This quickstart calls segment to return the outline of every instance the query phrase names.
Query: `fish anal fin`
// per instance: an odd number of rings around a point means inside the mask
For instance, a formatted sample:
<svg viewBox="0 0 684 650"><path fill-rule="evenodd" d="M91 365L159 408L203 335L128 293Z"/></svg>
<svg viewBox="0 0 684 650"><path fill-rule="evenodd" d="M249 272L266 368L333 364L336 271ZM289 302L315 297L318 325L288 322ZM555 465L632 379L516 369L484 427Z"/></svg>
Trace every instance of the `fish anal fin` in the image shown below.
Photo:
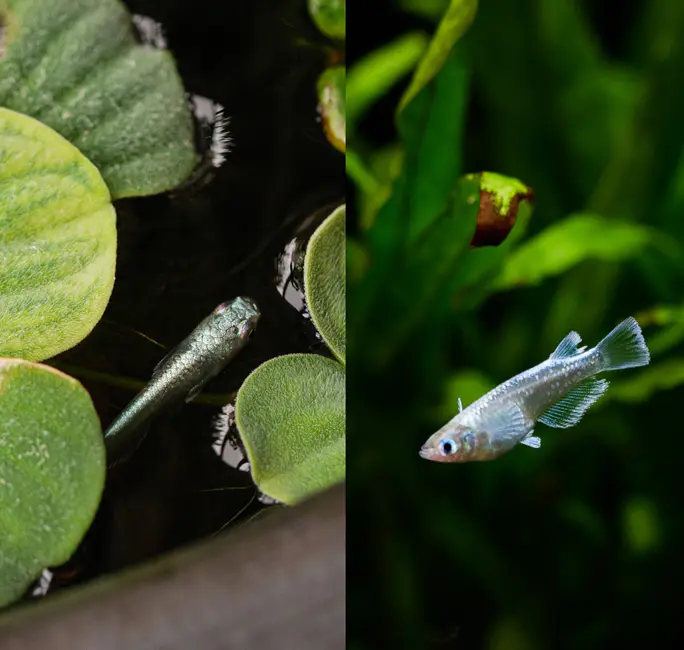
<svg viewBox="0 0 684 650"><path fill-rule="evenodd" d="M604 379L589 379L574 388L539 417L538 421L548 426L556 428L569 428L576 425L589 408L605 393L609 385L608 381Z"/></svg>
<svg viewBox="0 0 684 650"><path fill-rule="evenodd" d="M503 407L495 409L480 421L480 425L492 438L502 440L508 439L518 441L525 437L529 429L529 424L521 408L513 402L510 402Z"/></svg>
<svg viewBox="0 0 684 650"><path fill-rule="evenodd" d="M580 353L586 350L586 346L578 347L578 344L582 341L580 336L576 331L571 331L558 345L554 352L550 355L549 359L556 359L570 357Z"/></svg>
<svg viewBox="0 0 684 650"><path fill-rule="evenodd" d="M541 445L541 441L540 437L528 435L520 441L520 443L526 445L531 448L539 449Z"/></svg>

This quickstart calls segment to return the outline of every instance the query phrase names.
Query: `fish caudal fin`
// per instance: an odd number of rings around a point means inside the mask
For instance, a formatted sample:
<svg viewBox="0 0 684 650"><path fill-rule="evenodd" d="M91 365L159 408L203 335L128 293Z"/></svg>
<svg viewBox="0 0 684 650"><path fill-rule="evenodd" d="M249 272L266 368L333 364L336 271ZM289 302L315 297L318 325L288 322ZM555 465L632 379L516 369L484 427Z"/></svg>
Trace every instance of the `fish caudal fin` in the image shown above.
<svg viewBox="0 0 684 650"><path fill-rule="evenodd" d="M589 379L574 388L539 417L539 421L548 426L556 428L569 428L576 425L589 408L605 393L609 385L608 381L604 379Z"/></svg>
<svg viewBox="0 0 684 650"><path fill-rule="evenodd" d="M633 317L629 317L613 329L597 346L603 361L603 370L614 370L644 366L650 362L650 355L639 324Z"/></svg>

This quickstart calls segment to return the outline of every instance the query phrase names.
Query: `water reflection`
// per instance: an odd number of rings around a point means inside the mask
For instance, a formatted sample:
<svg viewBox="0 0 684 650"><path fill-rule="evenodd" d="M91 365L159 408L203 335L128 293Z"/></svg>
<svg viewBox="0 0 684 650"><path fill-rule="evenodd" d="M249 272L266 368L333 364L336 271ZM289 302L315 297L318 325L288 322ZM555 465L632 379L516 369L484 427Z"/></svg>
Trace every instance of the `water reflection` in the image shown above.
<svg viewBox="0 0 684 650"><path fill-rule="evenodd" d="M161 50L167 48L167 43L162 24L149 17L137 14L132 15L132 21L138 36L141 43Z"/></svg>
<svg viewBox="0 0 684 650"><path fill-rule="evenodd" d="M213 442L212 447L219 457L229 466L241 471L251 473L251 468L237 428L235 417L235 406L234 402L223 407L213 423ZM256 499L263 505L275 505L281 502L263 493L255 486L257 493Z"/></svg>

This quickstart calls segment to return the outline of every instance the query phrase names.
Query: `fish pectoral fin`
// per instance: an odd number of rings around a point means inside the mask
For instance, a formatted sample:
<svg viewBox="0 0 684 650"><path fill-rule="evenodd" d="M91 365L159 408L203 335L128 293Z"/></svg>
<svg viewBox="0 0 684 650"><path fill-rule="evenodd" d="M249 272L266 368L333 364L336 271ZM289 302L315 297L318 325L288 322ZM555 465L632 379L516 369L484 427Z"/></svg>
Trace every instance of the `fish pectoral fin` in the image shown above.
<svg viewBox="0 0 684 650"><path fill-rule="evenodd" d="M492 409L490 413L482 418L480 422L480 428L489 433L492 438L501 440L510 439L518 441L525 437L526 433L529 429L529 425L521 408L513 402L510 402L502 407Z"/></svg>
<svg viewBox="0 0 684 650"><path fill-rule="evenodd" d="M609 385L608 381L604 379L589 379L574 388L545 412L537 421L555 428L569 428L577 424L586 412L606 391Z"/></svg>
<svg viewBox="0 0 684 650"><path fill-rule="evenodd" d="M554 359L564 358L574 356L586 350L586 346L578 347L578 345L582 340L579 334L572 330L559 344L549 358Z"/></svg>
<svg viewBox="0 0 684 650"><path fill-rule="evenodd" d="M541 445L541 439L538 437L529 435L523 439L519 442L530 447L530 448L539 449Z"/></svg>

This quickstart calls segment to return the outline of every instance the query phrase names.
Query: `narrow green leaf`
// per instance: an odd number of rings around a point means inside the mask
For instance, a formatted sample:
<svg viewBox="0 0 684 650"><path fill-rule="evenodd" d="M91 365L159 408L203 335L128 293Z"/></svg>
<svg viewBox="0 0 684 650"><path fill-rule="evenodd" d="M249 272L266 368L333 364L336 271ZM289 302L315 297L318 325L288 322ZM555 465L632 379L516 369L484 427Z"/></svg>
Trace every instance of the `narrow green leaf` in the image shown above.
<svg viewBox="0 0 684 650"><path fill-rule="evenodd" d="M239 390L236 402L236 422L247 452L254 481L264 493L290 505L343 480L345 476L345 371L339 363L318 355L294 354L274 358L264 363L249 375Z"/></svg>
<svg viewBox="0 0 684 650"><path fill-rule="evenodd" d="M412 32L403 35L373 51L352 65L348 71L346 88L347 118L350 131L372 104L385 95L391 87L412 70L423 54L428 44L428 38L423 32Z"/></svg>
<svg viewBox="0 0 684 650"><path fill-rule="evenodd" d="M305 288L308 306L314 324L328 346L339 360L344 364L346 352L346 290L345 235L346 205L341 205L316 230L309 241L304 264Z"/></svg>
<svg viewBox="0 0 684 650"><path fill-rule="evenodd" d="M653 232L645 227L612 219L611 220L588 214L573 215L547 228L538 235L517 248L508 258L496 283L496 289L506 289L518 286L538 284L548 277L560 274L582 261L592 258L607 261L620 261L635 255L645 246L654 240Z"/></svg>
<svg viewBox="0 0 684 650"><path fill-rule="evenodd" d="M421 17L427 20L431 20L437 22L445 12L449 4L449 0L398 0L398 6L404 11Z"/></svg>
<svg viewBox="0 0 684 650"><path fill-rule="evenodd" d="M410 85L401 99L399 107L400 111L430 82L443 67L453 46L472 24L477 11L478 0L451 0L450 4L439 25L426 53L415 72Z"/></svg>
<svg viewBox="0 0 684 650"><path fill-rule="evenodd" d="M20 597L29 585L46 567L60 565L70 558L90 526L99 504L104 485L106 466L104 445L98 416L87 392L77 381L48 366L12 359L0 359L0 529L0 605L6 605Z"/></svg>
<svg viewBox="0 0 684 650"><path fill-rule="evenodd" d="M130 14L119 0L6 0L0 7L0 21L6 25L4 47L0 52L0 105L33 116L51 127L80 149L100 170L114 198L153 194L171 189L187 179L199 161L194 144L194 127L183 86L170 53L138 44L133 32Z"/></svg>
<svg viewBox="0 0 684 650"><path fill-rule="evenodd" d="M79 343L93 328L104 312L113 287L116 257L116 231L115 214L107 188L98 171L76 148L51 129L31 118L0 107L0 332L0 355L38 361L53 356Z"/></svg>

